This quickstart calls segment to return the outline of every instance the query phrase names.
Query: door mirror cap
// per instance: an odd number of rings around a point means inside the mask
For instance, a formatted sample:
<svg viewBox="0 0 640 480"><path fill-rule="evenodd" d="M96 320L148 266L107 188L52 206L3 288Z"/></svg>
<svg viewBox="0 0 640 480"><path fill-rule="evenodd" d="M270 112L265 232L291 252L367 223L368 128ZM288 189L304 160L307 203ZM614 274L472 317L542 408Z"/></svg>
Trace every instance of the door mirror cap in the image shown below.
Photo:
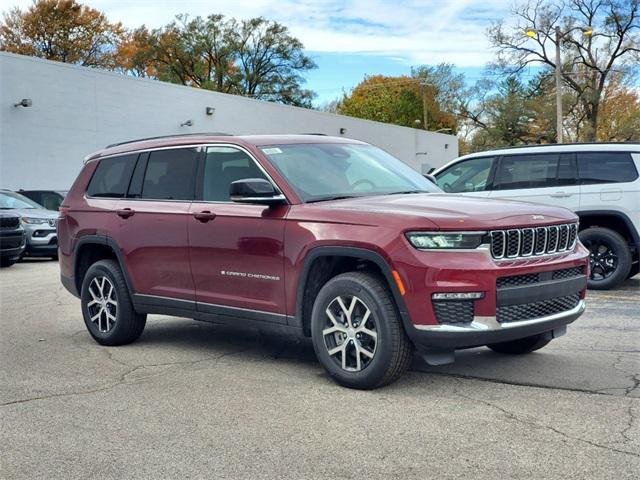
<svg viewBox="0 0 640 480"><path fill-rule="evenodd" d="M274 205L286 203L286 198L267 180L260 178L250 178L235 181L231 183L229 192L231 201L241 203L267 205Z"/></svg>

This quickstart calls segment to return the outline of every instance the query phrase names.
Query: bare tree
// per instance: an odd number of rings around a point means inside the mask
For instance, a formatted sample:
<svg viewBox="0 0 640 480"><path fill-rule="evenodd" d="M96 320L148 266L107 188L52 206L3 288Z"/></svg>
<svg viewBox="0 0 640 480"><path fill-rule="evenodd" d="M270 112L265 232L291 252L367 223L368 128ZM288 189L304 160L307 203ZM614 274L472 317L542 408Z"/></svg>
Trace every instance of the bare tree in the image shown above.
<svg viewBox="0 0 640 480"><path fill-rule="evenodd" d="M495 23L488 31L488 36L497 53L496 67L510 74L518 73L530 65L541 65L556 69L555 50L558 40L561 45L561 73L563 85L574 91L578 100L580 113L585 123L581 135L583 139L591 141L596 139L600 106L605 88L612 73L616 73L629 77L637 75L640 64L640 0L537 0L518 5L512 9L513 21Z"/></svg>

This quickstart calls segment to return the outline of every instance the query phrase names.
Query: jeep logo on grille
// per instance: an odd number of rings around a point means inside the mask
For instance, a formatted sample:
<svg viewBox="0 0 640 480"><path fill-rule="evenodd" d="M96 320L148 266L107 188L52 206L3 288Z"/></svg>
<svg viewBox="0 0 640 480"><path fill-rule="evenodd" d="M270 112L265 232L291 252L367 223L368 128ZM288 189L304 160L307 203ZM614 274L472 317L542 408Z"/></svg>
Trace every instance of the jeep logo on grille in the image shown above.
<svg viewBox="0 0 640 480"><path fill-rule="evenodd" d="M56 220L54 219L49 219L48 222L49 226L54 227L56 226Z"/></svg>

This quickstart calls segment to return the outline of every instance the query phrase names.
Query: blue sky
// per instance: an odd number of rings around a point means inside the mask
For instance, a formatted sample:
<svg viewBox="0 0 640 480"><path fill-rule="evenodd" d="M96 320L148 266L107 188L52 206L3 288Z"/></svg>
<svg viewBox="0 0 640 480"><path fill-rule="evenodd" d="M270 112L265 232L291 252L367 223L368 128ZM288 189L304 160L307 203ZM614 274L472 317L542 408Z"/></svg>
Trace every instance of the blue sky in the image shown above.
<svg viewBox="0 0 640 480"><path fill-rule="evenodd" d="M414 0L398 1L376 0L224 0L85 0L86 4L103 11L111 21L121 21L126 27L134 27L144 24L152 28L166 24L178 13L205 16L214 12L238 18L248 18L262 15L287 25L292 34L301 40L319 68L307 74L307 87L318 93L316 105L331 100L352 88L367 75L379 74L390 75L408 74L412 66L445 62L453 63L465 74L471 83L479 78L485 65L493 57L484 33L491 22L507 16L511 0ZM0 10L4 11L14 6L25 8L31 4L31 0L0 0Z"/></svg>

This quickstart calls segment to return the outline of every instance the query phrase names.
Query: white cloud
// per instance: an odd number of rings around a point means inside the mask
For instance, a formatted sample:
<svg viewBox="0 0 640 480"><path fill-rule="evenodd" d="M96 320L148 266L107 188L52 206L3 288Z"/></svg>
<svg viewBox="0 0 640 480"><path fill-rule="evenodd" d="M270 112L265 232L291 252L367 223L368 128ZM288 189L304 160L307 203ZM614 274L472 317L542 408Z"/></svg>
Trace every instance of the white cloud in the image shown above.
<svg viewBox="0 0 640 480"><path fill-rule="evenodd" d="M144 24L153 28L168 23L178 13L206 16L211 13L221 13L239 18L246 18L260 15L282 22L303 42L307 50L323 52L368 53L403 58L408 64L450 62L462 67L483 65L493 57L484 33L492 20L505 16L509 5L508 0L430 0L387 1L383 0L308 0L303 2L292 0L237 0L233 1L167 0L128 1L124 0L88 0L86 3L105 12L112 21L122 21L128 28ZM0 0L0 9L5 10L13 6L28 7L32 0Z"/></svg>

